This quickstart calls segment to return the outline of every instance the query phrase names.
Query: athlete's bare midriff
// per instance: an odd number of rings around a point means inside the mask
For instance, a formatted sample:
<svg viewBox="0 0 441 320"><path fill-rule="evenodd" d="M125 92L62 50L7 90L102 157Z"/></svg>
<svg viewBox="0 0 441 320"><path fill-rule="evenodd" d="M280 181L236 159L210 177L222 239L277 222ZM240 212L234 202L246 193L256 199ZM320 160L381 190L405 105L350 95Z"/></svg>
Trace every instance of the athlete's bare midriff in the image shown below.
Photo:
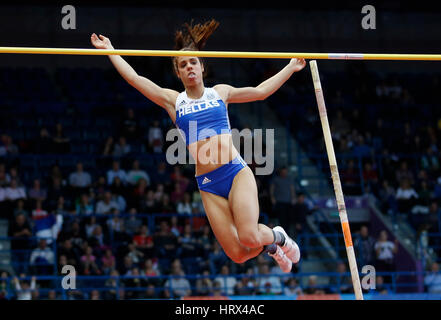
<svg viewBox="0 0 441 320"><path fill-rule="evenodd" d="M188 148L191 155L196 163L196 167L195 172L196 176L208 173L233 160L239 153L234 146L231 134L220 134L206 139L200 140L189 145Z"/></svg>

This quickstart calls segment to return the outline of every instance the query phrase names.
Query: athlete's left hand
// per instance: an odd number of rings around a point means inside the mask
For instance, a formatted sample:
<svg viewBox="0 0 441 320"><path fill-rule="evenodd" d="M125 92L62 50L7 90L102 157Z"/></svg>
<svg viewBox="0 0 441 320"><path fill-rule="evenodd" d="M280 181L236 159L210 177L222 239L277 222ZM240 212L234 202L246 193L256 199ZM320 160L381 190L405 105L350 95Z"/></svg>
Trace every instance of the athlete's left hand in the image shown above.
<svg viewBox="0 0 441 320"><path fill-rule="evenodd" d="M306 62L305 59L301 58L302 59L296 58L294 58L290 60L290 64L294 67L294 72L297 72L301 70L306 66Z"/></svg>

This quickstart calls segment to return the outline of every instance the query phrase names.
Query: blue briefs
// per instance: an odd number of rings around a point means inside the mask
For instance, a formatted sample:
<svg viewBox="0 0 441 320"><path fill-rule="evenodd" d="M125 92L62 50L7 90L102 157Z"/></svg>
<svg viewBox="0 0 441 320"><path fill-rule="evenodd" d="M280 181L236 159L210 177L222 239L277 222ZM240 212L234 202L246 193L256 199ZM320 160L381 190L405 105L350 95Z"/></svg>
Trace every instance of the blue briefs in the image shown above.
<svg viewBox="0 0 441 320"><path fill-rule="evenodd" d="M247 165L239 154L237 157L228 163L214 170L202 175L196 177L199 189L203 191L212 193L228 199L229 193L231 189L233 182L234 178L240 170L247 166Z"/></svg>

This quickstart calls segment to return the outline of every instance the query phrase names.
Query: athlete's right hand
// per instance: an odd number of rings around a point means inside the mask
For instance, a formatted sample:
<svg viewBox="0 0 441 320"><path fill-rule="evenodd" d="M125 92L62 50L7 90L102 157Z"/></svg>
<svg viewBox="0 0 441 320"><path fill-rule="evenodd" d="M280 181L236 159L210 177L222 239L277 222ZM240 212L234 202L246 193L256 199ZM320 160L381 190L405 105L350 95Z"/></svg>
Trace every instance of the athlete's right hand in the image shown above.
<svg viewBox="0 0 441 320"><path fill-rule="evenodd" d="M108 49L112 50L114 49L111 43L109 38L102 36L104 35L99 35L99 38L94 32L91 36L91 43L98 49Z"/></svg>

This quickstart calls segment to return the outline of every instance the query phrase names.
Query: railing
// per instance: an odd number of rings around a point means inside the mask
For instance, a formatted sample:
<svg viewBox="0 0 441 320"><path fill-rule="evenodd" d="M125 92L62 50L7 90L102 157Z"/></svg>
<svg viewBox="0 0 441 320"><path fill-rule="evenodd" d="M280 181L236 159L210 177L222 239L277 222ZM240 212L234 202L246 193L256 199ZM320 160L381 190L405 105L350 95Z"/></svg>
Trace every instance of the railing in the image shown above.
<svg viewBox="0 0 441 320"><path fill-rule="evenodd" d="M57 246L56 239L36 236L25 238L28 243L28 247L33 249L21 250L0 249L0 256L7 254L11 256L13 263L14 270L19 270L19 273L28 271L30 255L37 245L40 239L45 239L51 243L49 247L53 250L54 258L54 265L53 272L57 273ZM153 235L159 225L156 220L167 218L176 217L179 219L186 219L193 228L195 218L201 218L206 219L206 214L189 214L167 213L153 213L149 214L143 213L136 213L135 217L147 225L151 234ZM124 213L116 214L92 214L88 215L84 214L76 214L64 213L63 215L64 223L72 219L83 219L92 217L96 217L98 222L103 222L99 220L108 220L117 217L123 219L133 217L131 214ZM109 229L109 246L113 248L120 244L115 238L115 234L112 229ZM12 241L23 240L23 237L0 237L0 241ZM267 213L260 213L260 218L263 223L268 224L269 219Z"/></svg>
<svg viewBox="0 0 441 320"><path fill-rule="evenodd" d="M177 276L173 275L149 276L142 275L138 276L86 276L69 274L53 276L35 276L36 288L28 291L38 291L41 299L51 291L58 293L58 299L74 299L74 294L81 299L89 299L92 291L98 291L103 299L125 299L154 298L177 299L187 296L211 296L217 291L217 295L229 296L252 295L279 295L286 294L285 289L289 289L288 280L294 278L298 285L294 286L300 289L297 294L306 294L305 289L311 288L306 281L312 276L317 277L317 284L311 287L317 290L321 290L325 293L332 293L339 294L352 292L352 284L350 280L350 273L324 272L320 273L272 274L246 274L212 275L208 276L196 275ZM382 288L388 290L389 293L410 292L409 288L415 288L417 283L398 281L402 277L428 276L428 272L403 272L379 272L375 274L385 278L390 277L390 282L383 284ZM15 288L14 277L0 278L4 285L6 299L14 299L21 290ZM197 282L208 278L212 283L227 278L234 279L229 287L225 282L214 286L205 286L197 285ZM235 290L236 284L242 281L250 284L246 293ZM374 289L364 288L365 293L376 293L379 288L377 284ZM32 281L32 277L25 277L17 279L21 281ZM173 279L184 279L181 285L172 282ZM138 286L133 286L130 281L136 279L140 281ZM148 289L152 291L148 298L145 294ZM270 280L271 287L265 286ZM68 276L70 281L66 280Z"/></svg>
<svg viewBox="0 0 441 320"><path fill-rule="evenodd" d="M441 263L441 233L429 233L425 231L420 234L418 241L418 256L421 261L422 266L423 270L426 269L430 269L430 263L436 262ZM438 222L441 218L440 215Z"/></svg>

